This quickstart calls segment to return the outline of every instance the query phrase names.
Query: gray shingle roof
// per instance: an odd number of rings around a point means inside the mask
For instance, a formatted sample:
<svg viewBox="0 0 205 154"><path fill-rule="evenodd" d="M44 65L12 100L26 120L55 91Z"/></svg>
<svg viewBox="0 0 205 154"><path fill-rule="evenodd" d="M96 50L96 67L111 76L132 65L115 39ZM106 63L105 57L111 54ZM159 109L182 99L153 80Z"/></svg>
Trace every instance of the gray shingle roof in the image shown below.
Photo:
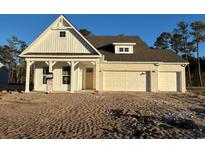
<svg viewBox="0 0 205 154"><path fill-rule="evenodd" d="M187 62L177 55L172 50L156 49L150 49L147 44L143 41L137 36L90 36L86 38L88 39L87 40L105 56L105 60L110 61L127 61L146 62ZM114 52L114 48L113 43L136 43L135 47L134 48L133 54L115 54Z"/></svg>

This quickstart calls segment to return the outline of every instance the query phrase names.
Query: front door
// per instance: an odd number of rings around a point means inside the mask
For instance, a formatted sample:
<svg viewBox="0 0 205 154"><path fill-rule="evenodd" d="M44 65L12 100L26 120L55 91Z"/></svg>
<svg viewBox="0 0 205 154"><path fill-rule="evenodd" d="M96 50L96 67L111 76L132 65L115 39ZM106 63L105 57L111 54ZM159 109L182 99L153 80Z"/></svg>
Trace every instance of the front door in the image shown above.
<svg viewBox="0 0 205 154"><path fill-rule="evenodd" d="M86 68L86 89L93 89L93 68Z"/></svg>

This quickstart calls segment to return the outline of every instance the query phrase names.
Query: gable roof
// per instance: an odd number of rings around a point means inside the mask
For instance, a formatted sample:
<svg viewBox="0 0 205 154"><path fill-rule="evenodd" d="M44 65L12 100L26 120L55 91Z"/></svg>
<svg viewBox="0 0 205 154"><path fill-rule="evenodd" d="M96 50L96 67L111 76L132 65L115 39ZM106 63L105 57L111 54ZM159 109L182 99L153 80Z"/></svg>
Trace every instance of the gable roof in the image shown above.
<svg viewBox="0 0 205 154"><path fill-rule="evenodd" d="M62 29L60 28L68 29L72 29L72 32L77 34L79 38L83 40L89 47L91 49L95 52L90 54L92 55L96 55L101 56L101 54L87 39L83 36L82 35L72 24L65 16L61 15L46 29L46 30L37 37L37 39L32 42L19 56L22 57L26 56L24 55L28 55L32 54L30 55L38 54L42 55L43 52L39 53L41 52L36 52L36 53L34 52L30 53L29 50L37 43L38 43L39 40L51 29L57 25L57 28ZM71 54L67 53L65 54L70 55L72 55L72 52ZM49 53L48 51L47 54ZM81 55L80 53L79 55ZM59 24L60 23L62 24ZM78 53L77 54L78 56Z"/></svg>
<svg viewBox="0 0 205 154"><path fill-rule="evenodd" d="M100 51L102 55L104 55L105 60L110 61L116 61L145 62L186 62L186 61L177 55L172 50L156 49L150 49L147 44L143 41L137 36L90 36L86 38L90 41L99 51ZM133 49L133 54L115 54L113 43L117 43L115 42L126 43L136 43L136 44Z"/></svg>

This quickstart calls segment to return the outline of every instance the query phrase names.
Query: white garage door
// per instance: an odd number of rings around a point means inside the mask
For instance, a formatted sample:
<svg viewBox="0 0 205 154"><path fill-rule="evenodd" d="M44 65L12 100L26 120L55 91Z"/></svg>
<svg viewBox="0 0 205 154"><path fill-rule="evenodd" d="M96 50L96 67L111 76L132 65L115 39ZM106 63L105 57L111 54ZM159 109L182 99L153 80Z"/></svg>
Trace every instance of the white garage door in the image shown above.
<svg viewBox="0 0 205 154"><path fill-rule="evenodd" d="M178 77L178 73L176 72L159 72L159 91L178 91L178 86L179 86L178 82L179 78Z"/></svg>
<svg viewBox="0 0 205 154"><path fill-rule="evenodd" d="M103 74L103 90L116 91L147 91L147 87L149 86L147 83L147 72L126 71L104 71Z"/></svg>

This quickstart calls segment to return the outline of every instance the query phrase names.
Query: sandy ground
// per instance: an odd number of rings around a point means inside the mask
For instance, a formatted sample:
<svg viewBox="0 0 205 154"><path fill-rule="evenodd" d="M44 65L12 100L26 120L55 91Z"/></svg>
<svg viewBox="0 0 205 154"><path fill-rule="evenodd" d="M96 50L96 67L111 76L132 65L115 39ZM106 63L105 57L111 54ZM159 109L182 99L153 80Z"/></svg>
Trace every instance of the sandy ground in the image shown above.
<svg viewBox="0 0 205 154"><path fill-rule="evenodd" d="M189 92L184 94L178 93L155 93L115 92L103 93L100 97L95 95L90 92L84 92L72 94L66 93L47 94L41 93L23 93L14 92L10 93L0 93L0 138L90 138L172 138L205 138L205 96Z"/></svg>

